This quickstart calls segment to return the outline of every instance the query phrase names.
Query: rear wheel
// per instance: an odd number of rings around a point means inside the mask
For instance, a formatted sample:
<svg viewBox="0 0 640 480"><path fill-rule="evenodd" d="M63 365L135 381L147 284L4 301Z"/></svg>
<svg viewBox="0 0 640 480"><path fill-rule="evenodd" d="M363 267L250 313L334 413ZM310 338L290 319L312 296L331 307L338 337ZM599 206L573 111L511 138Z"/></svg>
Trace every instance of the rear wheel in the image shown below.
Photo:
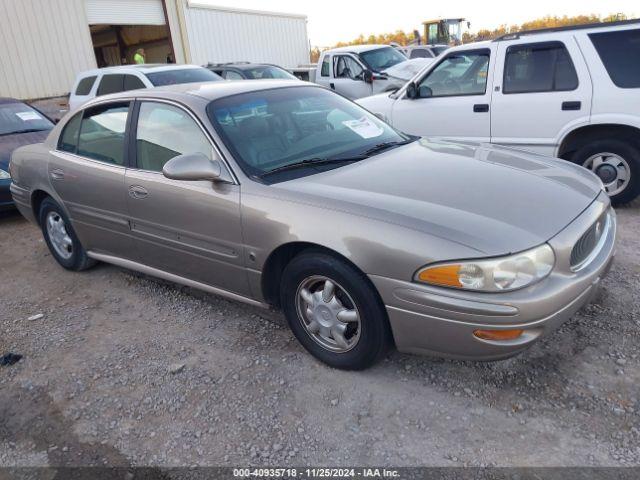
<svg viewBox="0 0 640 480"><path fill-rule="evenodd" d="M364 369L376 363L387 350L391 339L386 312L376 292L365 275L347 263L326 254L313 252L303 254L293 259L285 269L281 286L281 303L288 322L295 336L306 349L319 360L335 368L354 370Z"/></svg>
<svg viewBox="0 0 640 480"><path fill-rule="evenodd" d="M58 263L63 267L70 270L79 271L92 267L96 262L88 257L82 245L76 235L69 221L61 207L52 198L47 198L42 201L39 216L39 222L42 229L44 238L51 253Z"/></svg>
<svg viewBox="0 0 640 480"><path fill-rule="evenodd" d="M630 141L613 140L600 140L592 142L577 150L572 157L572 161L589 169L599 177L603 183L607 193L611 198L612 203L619 204L630 202L640 194L640 149Z"/></svg>

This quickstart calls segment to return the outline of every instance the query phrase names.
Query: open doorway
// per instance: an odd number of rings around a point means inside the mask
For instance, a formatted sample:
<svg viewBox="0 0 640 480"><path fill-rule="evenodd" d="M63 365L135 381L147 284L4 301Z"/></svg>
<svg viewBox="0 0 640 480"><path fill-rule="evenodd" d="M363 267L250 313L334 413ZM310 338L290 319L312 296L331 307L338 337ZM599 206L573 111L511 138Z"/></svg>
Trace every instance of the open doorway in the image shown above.
<svg viewBox="0 0 640 480"><path fill-rule="evenodd" d="M111 25L98 24L90 25L90 29L95 56L98 67L104 67L135 63L133 58L137 50L141 48L145 50L145 63L175 63L175 57L168 27L167 25Z"/></svg>

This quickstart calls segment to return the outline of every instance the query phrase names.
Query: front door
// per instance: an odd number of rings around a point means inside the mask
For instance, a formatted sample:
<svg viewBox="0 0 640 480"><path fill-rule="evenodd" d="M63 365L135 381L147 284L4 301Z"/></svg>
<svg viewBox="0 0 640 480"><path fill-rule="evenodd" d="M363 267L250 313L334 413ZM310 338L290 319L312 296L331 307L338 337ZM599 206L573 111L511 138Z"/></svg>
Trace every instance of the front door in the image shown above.
<svg viewBox="0 0 640 480"><path fill-rule="evenodd" d="M391 114L391 120L394 127L406 133L419 136L438 137L484 142L490 142L490 104L491 94L490 87L492 79L491 54L489 49L472 50L453 52L447 55L417 83L418 97L412 99L405 96L394 102Z"/></svg>
<svg viewBox="0 0 640 480"><path fill-rule="evenodd" d="M167 272L243 295L250 293L243 263L240 213L240 185L207 181L180 181L163 177L162 168L167 161L181 154L200 153L214 159L214 151L210 141L197 121L188 111L177 105L154 101L141 101L136 121L134 120L135 166L127 171L126 180L131 227L141 263Z"/></svg>
<svg viewBox="0 0 640 480"><path fill-rule="evenodd" d="M59 143L49 157L48 172L52 185L69 215L75 231L84 247L89 250L131 259L133 245L128 222L125 181L126 162L125 147L126 129L130 102L113 102L89 108L76 114L64 127Z"/></svg>
<svg viewBox="0 0 640 480"><path fill-rule="evenodd" d="M554 155L556 145L560 136L568 126L574 127L589 123L592 89L589 73L576 42L572 37L562 42L541 35L533 42L527 38L504 42L500 42L497 59L495 89L492 99L491 130L492 142L531 150L548 155Z"/></svg>
<svg viewBox="0 0 640 480"><path fill-rule="evenodd" d="M364 82L364 67L354 57L345 54L343 55L333 55L333 62L334 66L333 71L334 77L331 85L334 90L350 99L357 99L372 95L372 84Z"/></svg>

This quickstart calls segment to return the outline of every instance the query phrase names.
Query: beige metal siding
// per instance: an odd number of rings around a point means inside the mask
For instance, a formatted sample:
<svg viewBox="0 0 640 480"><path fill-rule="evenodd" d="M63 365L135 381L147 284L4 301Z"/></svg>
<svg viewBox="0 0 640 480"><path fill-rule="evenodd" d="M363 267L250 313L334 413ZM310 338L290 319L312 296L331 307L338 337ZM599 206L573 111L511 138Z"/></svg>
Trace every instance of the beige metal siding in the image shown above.
<svg viewBox="0 0 640 480"><path fill-rule="evenodd" d="M165 25L163 8L160 0L86 0L87 18L89 24L130 25Z"/></svg>
<svg viewBox="0 0 640 480"><path fill-rule="evenodd" d="M84 0L0 0L0 96L8 96L26 99L63 95L69 92L78 72L96 67L89 29L86 18Z"/></svg>
<svg viewBox="0 0 640 480"><path fill-rule="evenodd" d="M188 2L184 8L190 53L191 63L200 64L239 61L264 62L277 64L286 68L309 62L309 47L307 33L307 20L305 16L267 12L262 12L220 7L214 7Z"/></svg>

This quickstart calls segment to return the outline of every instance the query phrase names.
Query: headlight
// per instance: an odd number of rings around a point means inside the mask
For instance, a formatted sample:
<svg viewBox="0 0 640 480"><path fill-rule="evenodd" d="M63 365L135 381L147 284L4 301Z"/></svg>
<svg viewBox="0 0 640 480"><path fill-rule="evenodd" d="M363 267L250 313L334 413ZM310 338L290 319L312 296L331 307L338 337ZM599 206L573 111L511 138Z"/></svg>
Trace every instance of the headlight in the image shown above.
<svg viewBox="0 0 640 480"><path fill-rule="evenodd" d="M0 180L6 179L10 179L11 177L9 173L7 171L0 169Z"/></svg>
<svg viewBox="0 0 640 480"><path fill-rule="evenodd" d="M546 277L551 271L555 262L555 256L551 247L547 243L533 249L516 254L498 258L442 263L424 267L417 272L415 276L416 281L432 285L457 288L467 290L490 292L510 291L525 287L537 282Z"/></svg>

